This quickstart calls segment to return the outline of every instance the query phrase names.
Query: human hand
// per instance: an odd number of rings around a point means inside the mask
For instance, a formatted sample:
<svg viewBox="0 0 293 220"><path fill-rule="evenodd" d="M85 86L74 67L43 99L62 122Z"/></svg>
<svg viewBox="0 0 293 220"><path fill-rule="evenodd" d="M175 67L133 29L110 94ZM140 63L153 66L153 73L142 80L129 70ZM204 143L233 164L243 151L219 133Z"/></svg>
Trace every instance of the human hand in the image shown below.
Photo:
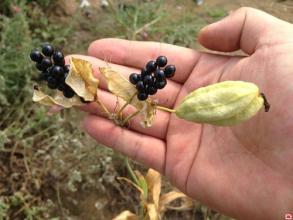
<svg viewBox="0 0 293 220"><path fill-rule="evenodd" d="M81 57L92 62L97 76L99 76L98 67L104 65L104 58L110 58L112 68L127 75L133 72L137 72L148 61L155 58L159 55L165 55L172 64L176 65L177 71L175 75L164 90L158 92L155 97L161 105L172 108L178 104L184 96L197 88L221 81L230 80L241 80L255 83L267 97L271 105L271 110L267 113L262 112L250 120L240 125L232 127L218 127L205 124L197 124L185 121L165 112L158 111L153 127L145 129L140 127L138 120L134 119L130 125L130 129L118 127L104 117L95 104L86 105L85 110L91 113L86 118L84 124L86 131L99 142L123 153L166 175L174 185L191 197L202 202L219 211L239 219L284 219L285 213L289 212L293 213L293 116L290 111L293 107L293 64L292 60L293 52L293 26L255 9L241 8L222 20L203 29L199 35L199 42L207 48L215 51L229 52L241 49L249 56L237 56L199 52L189 49L165 44L150 42L138 42L114 39L104 39L93 42L89 48L89 56ZM114 108L117 99L106 91L106 83L102 81L101 85L105 91L99 93L110 108Z"/></svg>

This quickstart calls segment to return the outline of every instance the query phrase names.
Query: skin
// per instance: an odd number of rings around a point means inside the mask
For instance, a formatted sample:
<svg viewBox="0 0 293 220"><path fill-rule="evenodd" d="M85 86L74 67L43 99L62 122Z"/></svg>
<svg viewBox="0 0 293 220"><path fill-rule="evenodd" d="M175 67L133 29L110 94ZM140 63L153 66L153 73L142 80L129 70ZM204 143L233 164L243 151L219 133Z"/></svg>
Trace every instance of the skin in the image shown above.
<svg viewBox="0 0 293 220"><path fill-rule="evenodd" d="M168 177L173 184L189 196L221 212L238 219L261 219L272 220L285 218L285 213L293 213L293 117L291 111L293 107L293 26L256 9L246 8L241 8L222 20L206 27L199 33L198 40L206 48L216 52L200 52L185 48L166 44L151 42L139 42L114 39L104 39L95 41L89 46L88 56L74 55L92 61L96 76L100 77L97 67L105 65L104 59L111 60L111 67L127 76L132 72L138 72L149 60L154 59L159 55L168 56L169 64L173 64L178 68L175 75L164 90L159 91L155 97L163 107L173 108L178 105L184 96L197 88L221 81L230 80L240 80L254 82L266 96L271 105L269 113L262 111L250 120L240 125L229 127L218 127L205 124L197 124L178 119L175 115L159 111L152 127L144 130L139 124L139 119L134 119L131 123L129 128L121 128L110 122L95 104L90 104L82 109L89 112L84 121L85 130L97 141L118 151L157 170ZM102 79L101 86L104 91L100 91L99 95L109 109L113 109L117 100L106 90L106 84ZM238 56L220 52L231 52L241 49L246 55ZM127 109L128 114L133 109Z"/></svg>

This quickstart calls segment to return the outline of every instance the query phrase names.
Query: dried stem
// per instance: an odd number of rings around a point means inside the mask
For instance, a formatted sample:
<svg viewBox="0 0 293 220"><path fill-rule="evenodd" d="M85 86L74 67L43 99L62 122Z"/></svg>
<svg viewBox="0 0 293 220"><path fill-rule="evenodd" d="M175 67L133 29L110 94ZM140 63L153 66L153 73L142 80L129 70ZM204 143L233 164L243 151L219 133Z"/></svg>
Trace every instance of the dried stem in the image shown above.
<svg viewBox="0 0 293 220"><path fill-rule="evenodd" d="M125 124L138 114L139 114L140 111L138 110L136 111L132 114L131 114L124 119L121 125L123 128L125 125Z"/></svg>
<svg viewBox="0 0 293 220"><path fill-rule="evenodd" d="M175 113L177 111L175 109L171 109L161 106L156 106L157 109L167 112L171 113Z"/></svg>

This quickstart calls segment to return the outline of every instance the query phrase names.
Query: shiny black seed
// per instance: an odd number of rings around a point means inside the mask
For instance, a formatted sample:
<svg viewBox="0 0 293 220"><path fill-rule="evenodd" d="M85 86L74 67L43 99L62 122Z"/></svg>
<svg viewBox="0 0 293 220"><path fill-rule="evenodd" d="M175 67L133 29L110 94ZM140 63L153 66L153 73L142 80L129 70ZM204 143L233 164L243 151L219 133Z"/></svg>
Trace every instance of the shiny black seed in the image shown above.
<svg viewBox="0 0 293 220"><path fill-rule="evenodd" d="M164 71L158 68L157 69L154 75L157 80L160 80L165 78L165 76Z"/></svg>
<svg viewBox="0 0 293 220"><path fill-rule="evenodd" d="M167 82L166 79L161 79L163 80L156 80L155 85L156 88L158 89L162 89L166 86Z"/></svg>
<svg viewBox="0 0 293 220"><path fill-rule="evenodd" d="M150 86L154 84L154 80L152 76L151 75L147 75L143 77L143 82L145 86Z"/></svg>
<svg viewBox="0 0 293 220"><path fill-rule="evenodd" d="M40 71L44 71L47 69L40 63L36 63L36 68Z"/></svg>
<svg viewBox="0 0 293 220"><path fill-rule="evenodd" d="M143 77L147 75L152 74L145 69L147 68L142 68L141 71L141 77Z"/></svg>
<svg viewBox="0 0 293 220"><path fill-rule="evenodd" d="M55 51L53 55L53 60L55 64L62 66L65 64L64 56L62 52L60 51Z"/></svg>
<svg viewBox="0 0 293 220"><path fill-rule="evenodd" d="M32 61L39 63L42 61L43 57L40 51L36 50L34 50L30 53L30 57Z"/></svg>
<svg viewBox="0 0 293 220"><path fill-rule="evenodd" d="M53 55L54 51L54 49L52 45L48 44L44 44L43 46L42 44L42 52L45 56L49 56L49 57Z"/></svg>
<svg viewBox="0 0 293 220"><path fill-rule="evenodd" d="M147 93L150 95L154 95L157 91L157 90L158 89L153 86L149 86L147 89Z"/></svg>
<svg viewBox="0 0 293 220"><path fill-rule="evenodd" d="M58 85L58 82L56 78L51 76L49 76L47 82L48 80L48 87L51 89L57 89Z"/></svg>
<svg viewBox="0 0 293 220"><path fill-rule="evenodd" d="M64 91L66 88L66 84L63 82L59 82L58 87L57 89L61 91Z"/></svg>
<svg viewBox="0 0 293 220"><path fill-rule="evenodd" d="M145 87L143 81L138 81L136 85L136 89L141 92L144 92L145 91Z"/></svg>
<svg viewBox="0 0 293 220"><path fill-rule="evenodd" d="M135 85L137 82L141 80L141 76L140 75L136 73L132 73L131 75L130 73L129 80L130 82Z"/></svg>
<svg viewBox="0 0 293 220"><path fill-rule="evenodd" d="M44 60L41 61L41 65L44 69L44 70L48 68L52 65L52 63L50 59L51 58L46 57L42 59Z"/></svg>
<svg viewBox="0 0 293 220"><path fill-rule="evenodd" d="M70 65L65 65L64 68L65 72L68 73L70 69Z"/></svg>
<svg viewBox="0 0 293 220"><path fill-rule="evenodd" d="M60 76L64 74L64 68L63 68L59 66L53 66L50 71L51 74L55 76Z"/></svg>
<svg viewBox="0 0 293 220"><path fill-rule="evenodd" d="M167 62L168 62L166 57L164 56L159 56L156 60L156 62L157 66L162 67L166 66Z"/></svg>
<svg viewBox="0 0 293 220"><path fill-rule="evenodd" d="M141 92L137 94L137 98L142 101L146 100L148 98L148 94L144 92Z"/></svg>
<svg viewBox="0 0 293 220"><path fill-rule="evenodd" d="M49 76L49 73L46 71L44 71L40 73L40 78L39 76L40 80L42 80L47 81Z"/></svg>
<svg viewBox="0 0 293 220"><path fill-rule="evenodd" d="M146 64L146 70L150 73L154 72L156 70L157 66L155 61L152 60L150 61Z"/></svg>
<svg viewBox="0 0 293 220"><path fill-rule="evenodd" d="M170 78L174 76L176 69L174 65L169 65L165 67L164 72L166 78Z"/></svg>
<svg viewBox="0 0 293 220"><path fill-rule="evenodd" d="M63 90L63 95L67 98L72 98L74 95L75 94L73 90L68 86L67 85L65 90Z"/></svg>

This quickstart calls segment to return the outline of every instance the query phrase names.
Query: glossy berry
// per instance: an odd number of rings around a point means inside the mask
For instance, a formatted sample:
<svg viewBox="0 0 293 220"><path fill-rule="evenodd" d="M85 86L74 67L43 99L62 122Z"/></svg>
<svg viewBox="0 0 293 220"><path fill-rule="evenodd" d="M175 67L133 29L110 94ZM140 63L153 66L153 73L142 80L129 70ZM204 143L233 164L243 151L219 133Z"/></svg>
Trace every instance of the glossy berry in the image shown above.
<svg viewBox="0 0 293 220"><path fill-rule="evenodd" d="M164 56L159 56L156 60L156 62L157 66L162 67L166 66L167 62L168 62L166 57Z"/></svg>
<svg viewBox="0 0 293 220"><path fill-rule="evenodd" d="M66 89L66 85L65 82L59 82L57 89L60 91L64 91Z"/></svg>
<svg viewBox="0 0 293 220"><path fill-rule="evenodd" d="M48 44L44 44L42 47L42 52L45 56L49 56L49 57L53 55L54 51L54 49L52 45Z"/></svg>
<svg viewBox="0 0 293 220"><path fill-rule="evenodd" d="M146 64L146 70L150 73L154 72L156 70L157 66L155 61L152 60L150 61Z"/></svg>
<svg viewBox="0 0 293 220"><path fill-rule="evenodd" d="M143 82L145 86L150 86L154 84L154 81L152 76L151 75L147 75L143 77Z"/></svg>
<svg viewBox="0 0 293 220"><path fill-rule="evenodd" d="M146 100L148 98L148 94L144 92L141 92L137 94L137 98L142 101Z"/></svg>
<svg viewBox="0 0 293 220"><path fill-rule="evenodd" d="M157 69L154 75L156 79L160 80L165 78L165 76L164 71L158 68Z"/></svg>
<svg viewBox="0 0 293 220"><path fill-rule="evenodd" d="M60 51L55 51L53 55L53 60L55 64L62 66L65 64L64 56L62 52Z"/></svg>
<svg viewBox="0 0 293 220"><path fill-rule="evenodd" d="M64 66L64 70L67 74L69 72L70 68L70 66L68 65L66 65Z"/></svg>
<svg viewBox="0 0 293 220"><path fill-rule="evenodd" d="M32 61L39 63L42 61L43 57L40 51L36 50L34 50L30 53L30 57Z"/></svg>
<svg viewBox="0 0 293 220"><path fill-rule="evenodd" d="M40 78L39 76L40 80L42 80L47 81L49 76L49 73L46 71L44 71L40 73Z"/></svg>
<svg viewBox="0 0 293 220"><path fill-rule="evenodd" d="M147 93L150 95L152 95L156 94L157 90L158 89L153 86L149 86L147 89Z"/></svg>
<svg viewBox="0 0 293 220"><path fill-rule="evenodd" d="M136 89L140 92L144 92L145 90L145 86L143 82L144 81L138 81L136 85Z"/></svg>
<svg viewBox="0 0 293 220"><path fill-rule="evenodd" d="M64 74L64 68L63 68L59 66L53 66L51 70L50 71L51 74L55 76L62 76L60 75Z"/></svg>
<svg viewBox="0 0 293 220"><path fill-rule="evenodd" d="M143 77L147 75L152 74L145 69L147 68L142 68L141 71L141 77Z"/></svg>
<svg viewBox="0 0 293 220"><path fill-rule="evenodd" d="M51 76L49 76L47 82L48 80L48 87L51 89L57 89L58 85L58 83L57 79Z"/></svg>
<svg viewBox="0 0 293 220"><path fill-rule="evenodd" d="M44 71L47 69L40 63L36 63L36 68L40 71Z"/></svg>
<svg viewBox="0 0 293 220"><path fill-rule="evenodd" d="M157 80L155 83L155 87L158 89L162 89L166 86L167 82L166 79L161 79L163 80Z"/></svg>
<svg viewBox="0 0 293 220"><path fill-rule="evenodd" d="M44 60L41 61L41 65L43 69L44 70L48 68L52 65L52 63L50 59L51 58L46 57L42 59Z"/></svg>
<svg viewBox="0 0 293 220"><path fill-rule="evenodd" d="M130 73L129 80L130 82L135 85L137 82L141 80L141 76L140 75L136 73L132 73L131 75Z"/></svg>
<svg viewBox="0 0 293 220"><path fill-rule="evenodd" d="M176 69L174 65L169 65L167 66L166 66L164 70L165 76L166 78L170 78L174 76Z"/></svg>
<svg viewBox="0 0 293 220"><path fill-rule="evenodd" d="M67 98L72 98L74 95L75 94L73 90L68 86L67 85L65 90L63 90L63 95Z"/></svg>

